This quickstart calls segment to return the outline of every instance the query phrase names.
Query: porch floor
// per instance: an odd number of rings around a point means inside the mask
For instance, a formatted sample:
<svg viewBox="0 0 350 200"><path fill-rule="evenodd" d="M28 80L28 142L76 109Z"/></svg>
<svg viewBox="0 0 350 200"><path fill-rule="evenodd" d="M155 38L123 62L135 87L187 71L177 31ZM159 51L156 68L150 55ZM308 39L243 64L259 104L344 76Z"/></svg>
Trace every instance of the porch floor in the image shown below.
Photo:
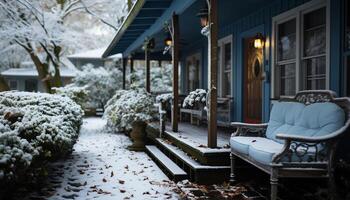
<svg viewBox="0 0 350 200"><path fill-rule="evenodd" d="M197 149L203 153L225 152L229 151L229 141L232 130L231 131L227 129L219 129L218 127L217 138L217 148L208 148L207 146L208 130L206 126L206 125L199 126L193 125L189 123L184 122L180 122L178 128L178 132L173 132L170 123L167 123L165 131L169 135L176 138L184 143L185 143Z"/></svg>

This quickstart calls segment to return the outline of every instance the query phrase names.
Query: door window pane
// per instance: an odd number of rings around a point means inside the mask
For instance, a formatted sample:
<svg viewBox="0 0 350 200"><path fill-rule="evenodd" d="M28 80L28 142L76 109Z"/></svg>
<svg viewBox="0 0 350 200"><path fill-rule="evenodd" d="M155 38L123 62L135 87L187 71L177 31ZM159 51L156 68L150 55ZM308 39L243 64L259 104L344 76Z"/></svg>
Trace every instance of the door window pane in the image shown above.
<svg viewBox="0 0 350 200"><path fill-rule="evenodd" d="M279 66L280 70L280 95L291 96L291 95L295 95L296 89L295 74L295 63L293 63L291 64L281 65Z"/></svg>
<svg viewBox="0 0 350 200"><path fill-rule="evenodd" d="M294 59L296 58L296 19L292 19L292 20L286 22L279 25L278 26L278 39L277 43L278 49L278 60L280 61Z"/></svg>
<svg viewBox="0 0 350 200"><path fill-rule="evenodd" d="M304 49L303 47L304 52L304 56L311 56L315 55L324 54L326 51L326 8L322 8L307 14L305 15L304 16Z"/></svg>

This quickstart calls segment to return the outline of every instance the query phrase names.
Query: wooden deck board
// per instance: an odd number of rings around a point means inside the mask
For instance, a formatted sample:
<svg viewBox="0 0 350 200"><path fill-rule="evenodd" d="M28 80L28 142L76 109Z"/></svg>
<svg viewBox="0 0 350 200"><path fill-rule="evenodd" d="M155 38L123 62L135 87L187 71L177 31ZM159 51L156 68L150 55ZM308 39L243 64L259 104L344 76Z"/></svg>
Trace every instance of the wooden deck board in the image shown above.
<svg viewBox="0 0 350 200"><path fill-rule="evenodd" d="M194 145L194 146L206 148L207 144L208 136L208 132L206 127L202 126L195 126L188 123L179 123L179 131L174 133L171 129L170 123L166 125L166 131L176 137L180 139L185 141L186 143L190 143ZM220 148L226 147L227 148L229 144L230 135L229 131L218 130L218 141L217 139L218 145L216 145Z"/></svg>

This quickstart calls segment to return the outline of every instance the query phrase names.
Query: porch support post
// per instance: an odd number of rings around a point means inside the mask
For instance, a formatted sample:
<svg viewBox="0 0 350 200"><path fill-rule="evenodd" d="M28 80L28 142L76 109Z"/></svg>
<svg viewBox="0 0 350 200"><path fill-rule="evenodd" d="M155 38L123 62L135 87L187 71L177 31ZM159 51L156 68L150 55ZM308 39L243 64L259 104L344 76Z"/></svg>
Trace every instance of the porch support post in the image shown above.
<svg viewBox="0 0 350 200"><path fill-rule="evenodd" d="M178 114L179 110L178 105L179 99L178 101L179 96L178 91L178 81L179 55L179 26L178 17L179 16L174 13L173 12L172 21L172 25L173 35L172 40L173 45L172 54L173 74L173 93L172 114L172 118L171 116L172 122L172 130L175 132L179 131L178 130Z"/></svg>
<svg viewBox="0 0 350 200"><path fill-rule="evenodd" d="M124 89L125 91L126 87L126 70L127 60L128 59L124 58L122 64L122 89Z"/></svg>
<svg viewBox="0 0 350 200"><path fill-rule="evenodd" d="M209 93L208 100L208 108L209 106L208 115L208 148L217 148L217 114L216 116L217 109L217 62L218 64L217 55L217 50L218 28L217 3L217 0L211 0L206 2L210 3L208 4L209 13L209 24L210 28L209 37L208 56L209 54L208 62L209 66L208 67L208 81L209 79L208 87Z"/></svg>
<svg viewBox="0 0 350 200"><path fill-rule="evenodd" d="M145 87L147 92L149 93L151 92L150 89L150 64L148 48L146 46L145 51L145 55L146 71L146 78Z"/></svg>
<svg viewBox="0 0 350 200"><path fill-rule="evenodd" d="M129 82L130 81L129 83L131 86L132 82L132 75L134 71L134 61L132 57L130 59L130 78Z"/></svg>

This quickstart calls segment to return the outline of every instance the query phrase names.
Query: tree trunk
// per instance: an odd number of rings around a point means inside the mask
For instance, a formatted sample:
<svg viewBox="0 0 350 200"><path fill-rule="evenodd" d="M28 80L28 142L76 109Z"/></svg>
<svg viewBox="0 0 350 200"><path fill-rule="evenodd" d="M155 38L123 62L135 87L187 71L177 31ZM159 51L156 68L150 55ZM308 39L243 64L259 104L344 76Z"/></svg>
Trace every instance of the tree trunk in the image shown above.
<svg viewBox="0 0 350 200"><path fill-rule="evenodd" d="M5 79L0 75L0 92L6 91L10 90L10 89Z"/></svg>
<svg viewBox="0 0 350 200"><path fill-rule="evenodd" d="M41 80L47 93L52 93L52 87L51 85L50 76L48 72L47 65L41 62L37 55L32 51L29 52L29 53L32 60L34 64L35 65L38 72L38 76L39 80Z"/></svg>
<svg viewBox="0 0 350 200"><path fill-rule="evenodd" d="M52 80L52 86L55 87L62 87L62 81L60 73L60 70L58 66L55 66L55 74Z"/></svg>

